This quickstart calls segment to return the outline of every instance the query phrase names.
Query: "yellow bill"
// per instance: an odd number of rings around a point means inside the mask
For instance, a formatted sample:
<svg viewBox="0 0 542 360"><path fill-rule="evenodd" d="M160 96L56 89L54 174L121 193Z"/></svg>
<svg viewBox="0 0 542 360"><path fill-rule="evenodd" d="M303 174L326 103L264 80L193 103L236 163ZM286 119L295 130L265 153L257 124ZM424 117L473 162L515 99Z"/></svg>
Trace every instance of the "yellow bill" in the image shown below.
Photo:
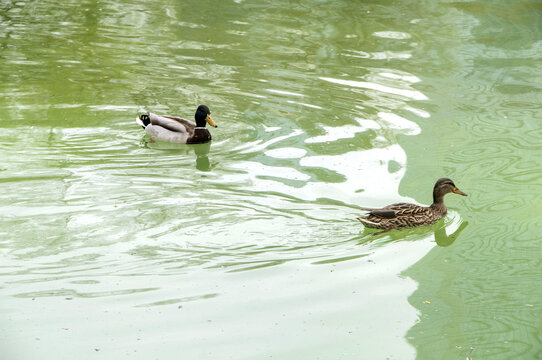
<svg viewBox="0 0 542 360"><path fill-rule="evenodd" d="M468 196L468 195L457 188L454 188L453 193L454 193L464 196Z"/></svg>
<svg viewBox="0 0 542 360"><path fill-rule="evenodd" d="M206 122L210 125L216 128L217 128L217 124L215 122L212 118L210 114L209 113L206 117Z"/></svg>

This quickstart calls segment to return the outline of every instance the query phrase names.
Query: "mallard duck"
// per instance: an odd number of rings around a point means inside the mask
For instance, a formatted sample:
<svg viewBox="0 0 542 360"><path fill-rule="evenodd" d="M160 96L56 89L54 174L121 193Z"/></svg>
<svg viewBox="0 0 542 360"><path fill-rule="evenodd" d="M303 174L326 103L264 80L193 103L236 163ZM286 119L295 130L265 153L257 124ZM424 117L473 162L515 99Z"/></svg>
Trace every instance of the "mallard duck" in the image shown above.
<svg viewBox="0 0 542 360"><path fill-rule="evenodd" d="M383 229L386 231L397 229L428 225L435 223L447 213L447 209L444 203L444 196L448 193L452 192L463 196L467 196L467 194L458 189L453 182L453 181L447 178L440 178L435 184L433 191L433 203L428 207L418 205L409 203L398 203L390 205L380 209L361 208L362 210L370 212L365 216L356 218L368 228L374 228Z"/></svg>
<svg viewBox="0 0 542 360"><path fill-rule="evenodd" d="M200 105L197 109L195 115L195 119L196 123L177 117L166 115L158 115L153 113L143 114L136 119L137 123L142 126L152 139L157 140L170 142L191 144L204 143L211 141L211 135L206 126L207 123L216 128L217 126L211 116L211 113L208 107L204 105Z"/></svg>

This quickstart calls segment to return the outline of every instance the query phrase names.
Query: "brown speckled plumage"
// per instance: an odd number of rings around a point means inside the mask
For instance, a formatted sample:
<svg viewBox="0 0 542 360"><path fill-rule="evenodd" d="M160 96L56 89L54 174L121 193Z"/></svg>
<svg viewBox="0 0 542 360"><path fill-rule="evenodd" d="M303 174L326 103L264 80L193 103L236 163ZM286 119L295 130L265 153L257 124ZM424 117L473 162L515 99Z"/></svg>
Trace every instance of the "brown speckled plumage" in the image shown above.
<svg viewBox="0 0 542 360"><path fill-rule="evenodd" d="M398 203L390 205L380 209L371 209L361 208L369 213L365 216L357 219L367 227L388 230L406 228L433 224L445 215L447 211L444 201L444 196L451 192L465 196L468 196L457 188L451 179L441 178L436 182L433 192L433 204L427 207L409 203Z"/></svg>

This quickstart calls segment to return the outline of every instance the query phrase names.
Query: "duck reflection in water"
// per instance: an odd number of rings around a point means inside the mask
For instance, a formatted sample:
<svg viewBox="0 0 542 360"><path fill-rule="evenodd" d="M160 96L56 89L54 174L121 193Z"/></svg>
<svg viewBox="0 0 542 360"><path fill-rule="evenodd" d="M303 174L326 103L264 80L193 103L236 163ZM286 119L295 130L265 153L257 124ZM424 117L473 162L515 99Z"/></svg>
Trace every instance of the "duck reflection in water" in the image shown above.
<svg viewBox="0 0 542 360"><path fill-rule="evenodd" d="M193 151L196 156L196 168L201 171L210 171L214 169L219 163L211 163L208 156L212 142L210 142L199 144L191 144L187 145L168 142L156 142L151 138L147 138L142 140L141 145L146 148L160 149L165 150L171 150L177 152L181 155L189 155Z"/></svg>
<svg viewBox="0 0 542 360"><path fill-rule="evenodd" d="M193 148L196 155L196 168L201 171L210 171L215 168L218 163L211 164L209 158L207 156L210 150L211 142L208 143L191 145L190 147Z"/></svg>
<svg viewBox="0 0 542 360"><path fill-rule="evenodd" d="M439 226L438 229L434 230L434 238L438 246L443 247L451 246L461 233L468 225L468 221L463 221L454 232L448 235L446 231L447 226L443 225ZM386 235L390 240L388 241L407 240L411 239L416 240L420 238L420 236L425 237L420 228L411 228L393 232L387 232ZM370 236L371 240L379 237L385 233L381 231L376 233L369 229L365 229L360 240L364 243L368 242L366 236ZM437 226L438 224L433 225Z"/></svg>
<svg viewBox="0 0 542 360"><path fill-rule="evenodd" d="M469 222L465 221L460 224L460 225L454 232L449 235L446 232L446 228L444 227L440 227L435 233L435 240L438 246L445 247L446 247L452 244L459 236L462 231L467 227L468 223Z"/></svg>

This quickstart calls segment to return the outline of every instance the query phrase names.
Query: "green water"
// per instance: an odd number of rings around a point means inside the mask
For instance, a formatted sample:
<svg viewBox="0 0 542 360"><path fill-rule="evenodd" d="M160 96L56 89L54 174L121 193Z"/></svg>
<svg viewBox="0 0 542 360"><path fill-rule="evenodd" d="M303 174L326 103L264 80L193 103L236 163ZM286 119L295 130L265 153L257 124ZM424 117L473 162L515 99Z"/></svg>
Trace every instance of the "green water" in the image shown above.
<svg viewBox="0 0 542 360"><path fill-rule="evenodd" d="M137 358L146 359L467 359L542 359L542 249L541 244L542 122L542 3L534 1L257 1L0 1L0 185L1 318L0 349L5 359ZM448 216L433 226L374 236L355 220L359 206L383 206L400 200L428 204L435 179L449 176L469 197L447 195ZM135 123L136 115L147 110L191 118L198 104L208 104L218 125L210 147L153 143Z"/></svg>

